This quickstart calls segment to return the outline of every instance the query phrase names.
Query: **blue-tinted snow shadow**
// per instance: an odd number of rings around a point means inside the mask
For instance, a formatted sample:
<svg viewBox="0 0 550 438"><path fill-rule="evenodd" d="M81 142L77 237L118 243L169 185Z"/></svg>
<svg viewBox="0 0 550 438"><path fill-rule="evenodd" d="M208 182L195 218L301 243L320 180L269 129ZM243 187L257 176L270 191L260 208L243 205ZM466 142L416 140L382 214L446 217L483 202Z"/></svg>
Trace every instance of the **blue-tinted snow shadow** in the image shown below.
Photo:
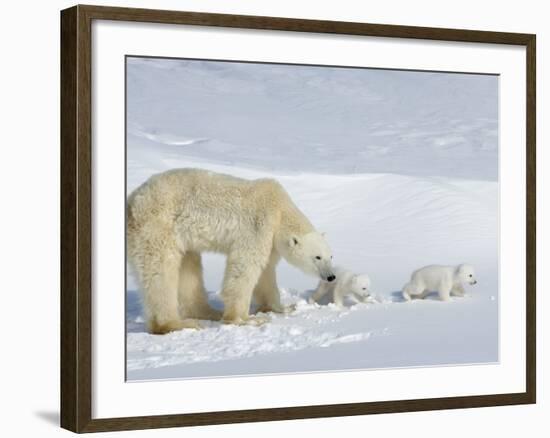
<svg viewBox="0 0 550 438"><path fill-rule="evenodd" d="M137 333L146 331L144 321L142 315L142 304L140 294L136 291L126 291L126 329L127 333Z"/></svg>
<svg viewBox="0 0 550 438"><path fill-rule="evenodd" d="M398 290L400 291L394 291L390 293L390 299L392 303L404 303L409 302L403 298L402 291ZM435 301L439 300L439 298L437 292L430 292L430 293L422 298L418 298L412 297L413 302L414 301L419 300L435 300Z"/></svg>
<svg viewBox="0 0 550 438"><path fill-rule="evenodd" d="M394 303L403 303L408 301L404 299L402 293L402 291L393 291L395 292L391 292L390 297L391 302Z"/></svg>

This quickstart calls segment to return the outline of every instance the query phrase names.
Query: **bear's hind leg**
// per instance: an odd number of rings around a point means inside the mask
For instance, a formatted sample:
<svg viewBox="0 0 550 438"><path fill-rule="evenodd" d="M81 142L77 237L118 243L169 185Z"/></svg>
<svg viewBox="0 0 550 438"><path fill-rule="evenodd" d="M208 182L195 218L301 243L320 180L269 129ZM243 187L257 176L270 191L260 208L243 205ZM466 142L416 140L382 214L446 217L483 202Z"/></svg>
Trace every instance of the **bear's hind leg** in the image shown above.
<svg viewBox="0 0 550 438"><path fill-rule="evenodd" d="M183 318L191 318L213 320L220 320L222 315L221 312L211 308L208 303L203 281L203 272L201 259L201 255L196 252L188 251L183 255L180 266L178 291L179 309L180 313Z"/></svg>
<svg viewBox="0 0 550 438"><path fill-rule="evenodd" d="M148 328L150 333L157 334L163 334L185 328L199 328L198 323L194 320L181 320L178 310L178 297L179 267L181 260L181 255L178 251L168 252L168 251L153 259L145 263L141 270L141 281L142 285L145 314Z"/></svg>
<svg viewBox="0 0 550 438"><path fill-rule="evenodd" d="M409 301L414 298L418 298L423 299L427 294L423 286L420 286L412 282L408 282L403 288L402 291L402 295L405 301Z"/></svg>
<svg viewBox="0 0 550 438"><path fill-rule="evenodd" d="M411 301L411 296L409 292L409 284L407 283L403 288L401 292L402 296L405 301Z"/></svg>

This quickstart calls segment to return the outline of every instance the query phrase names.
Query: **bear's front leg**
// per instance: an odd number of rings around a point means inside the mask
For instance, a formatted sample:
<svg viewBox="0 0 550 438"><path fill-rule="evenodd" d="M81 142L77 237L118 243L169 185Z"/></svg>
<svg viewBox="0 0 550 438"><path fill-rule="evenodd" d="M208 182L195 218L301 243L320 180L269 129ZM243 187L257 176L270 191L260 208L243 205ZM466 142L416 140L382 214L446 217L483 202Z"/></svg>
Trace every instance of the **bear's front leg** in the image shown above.
<svg viewBox="0 0 550 438"><path fill-rule="evenodd" d="M262 264L258 262L259 258L251 255L250 251L234 251L228 256L221 295L224 302L224 310L222 321L226 323L237 324L245 324L249 322L249 313L253 290L259 279L262 269Z"/></svg>
<svg viewBox="0 0 550 438"><path fill-rule="evenodd" d="M280 294L276 279L276 265L278 261L278 257L274 254L272 254L268 263L262 272L253 292L254 299L258 307L256 312L268 312L285 313L291 310L280 303Z"/></svg>
<svg viewBox="0 0 550 438"><path fill-rule="evenodd" d="M331 287L329 283L324 281L320 281L316 290L309 298L308 300L309 304L312 304L317 303L330 291Z"/></svg>
<svg viewBox="0 0 550 438"><path fill-rule="evenodd" d="M368 303L369 297L368 295L364 296L361 295L354 292L349 295L349 298L356 304L364 303Z"/></svg>
<svg viewBox="0 0 550 438"><path fill-rule="evenodd" d="M463 284L455 284L452 289L451 292L452 295L455 295L460 297L464 297L465 295L465 291L463 286L461 285Z"/></svg>
<svg viewBox="0 0 550 438"><path fill-rule="evenodd" d="M451 292L452 286L444 282L440 286L438 290L438 293L440 300L445 301L449 301Z"/></svg>
<svg viewBox="0 0 550 438"><path fill-rule="evenodd" d="M344 307L344 298L346 294L346 291L344 287L339 283L337 283L334 288L333 297L334 304L339 307Z"/></svg>

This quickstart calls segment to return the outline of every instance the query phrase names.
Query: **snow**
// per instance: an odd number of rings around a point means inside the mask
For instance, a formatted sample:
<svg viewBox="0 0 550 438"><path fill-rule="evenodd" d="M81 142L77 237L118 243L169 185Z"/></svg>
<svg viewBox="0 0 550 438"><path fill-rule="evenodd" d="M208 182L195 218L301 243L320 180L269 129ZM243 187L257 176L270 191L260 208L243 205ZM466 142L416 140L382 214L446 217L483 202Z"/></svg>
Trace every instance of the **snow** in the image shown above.
<svg viewBox="0 0 550 438"><path fill-rule="evenodd" d="M197 167L247 178L273 177L282 183L298 206L328 238L336 264L370 275L377 301L345 307L306 304L318 281L283 263L277 268L283 303L295 305L296 310L286 315L267 314L268 322L259 326L233 326L204 321L202 331L188 329L162 336L146 334L136 285L130 273L127 280L127 379L139 380L366 369L498 362L498 79L493 76L328 68L128 58L127 155L127 184L129 192L155 173L177 167ZM467 296L444 303L433 297L403 303L399 291L414 269L431 263L456 264L464 262L474 264L479 284L467 288ZM219 293L224 265L223 255L205 254L205 281L212 307L223 308Z"/></svg>

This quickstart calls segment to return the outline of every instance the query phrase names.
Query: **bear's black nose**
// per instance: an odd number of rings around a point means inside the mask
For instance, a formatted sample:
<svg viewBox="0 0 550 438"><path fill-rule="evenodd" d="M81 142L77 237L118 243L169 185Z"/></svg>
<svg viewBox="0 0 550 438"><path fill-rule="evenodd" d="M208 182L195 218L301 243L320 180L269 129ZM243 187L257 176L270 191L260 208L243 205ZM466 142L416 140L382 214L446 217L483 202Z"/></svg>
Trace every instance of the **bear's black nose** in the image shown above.
<svg viewBox="0 0 550 438"><path fill-rule="evenodd" d="M337 278L333 275L327 277L327 281L330 282L334 281Z"/></svg>

